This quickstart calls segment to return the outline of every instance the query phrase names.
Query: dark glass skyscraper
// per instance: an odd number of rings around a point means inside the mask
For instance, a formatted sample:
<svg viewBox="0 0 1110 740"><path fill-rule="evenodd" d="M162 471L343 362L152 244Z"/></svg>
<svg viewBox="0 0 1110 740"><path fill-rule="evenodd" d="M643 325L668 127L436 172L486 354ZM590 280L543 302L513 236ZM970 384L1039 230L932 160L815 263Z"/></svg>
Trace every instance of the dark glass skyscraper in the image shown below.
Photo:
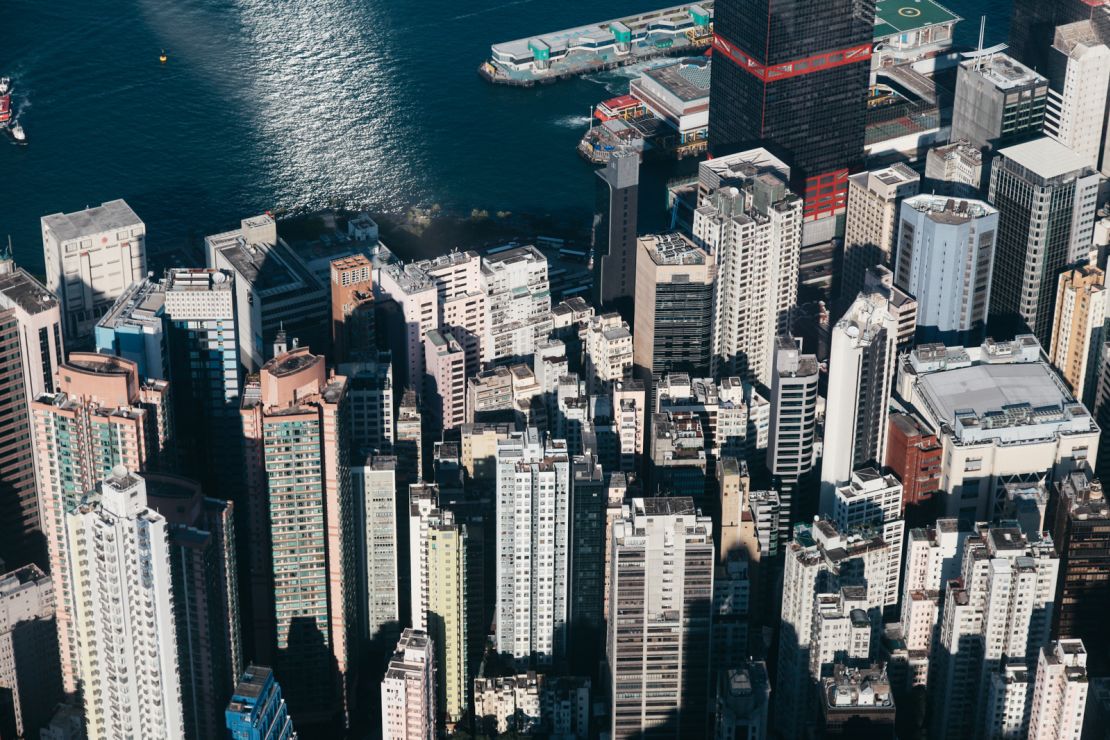
<svg viewBox="0 0 1110 740"><path fill-rule="evenodd" d="M875 8L874 0L718 0L715 9L714 63L712 68L709 140L711 155L721 156L761 143L790 165L793 189L804 194L806 219L838 212L846 207L848 173L863 163L866 104Z"/></svg>
<svg viewBox="0 0 1110 740"><path fill-rule="evenodd" d="M633 295L636 276L637 205L639 173L639 153L630 150L613 152L606 167L598 172L596 204L592 238L593 246L594 302L599 307L616 308L627 322L632 322Z"/></svg>
<svg viewBox="0 0 1110 740"><path fill-rule="evenodd" d="M1009 47L1008 53L1014 58L1044 74L1048 74L1047 64L1056 26L1084 20L1095 20L1097 9L1106 4L1106 0L1014 0L1010 22ZM1110 17L1103 11L1102 19Z"/></svg>

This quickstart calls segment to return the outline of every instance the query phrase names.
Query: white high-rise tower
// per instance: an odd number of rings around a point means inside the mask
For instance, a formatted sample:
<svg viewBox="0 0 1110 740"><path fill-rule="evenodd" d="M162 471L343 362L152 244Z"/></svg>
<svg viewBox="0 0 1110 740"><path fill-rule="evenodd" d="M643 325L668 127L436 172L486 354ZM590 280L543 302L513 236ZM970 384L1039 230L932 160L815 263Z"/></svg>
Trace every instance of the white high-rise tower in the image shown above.
<svg viewBox="0 0 1110 740"><path fill-rule="evenodd" d="M167 525L164 517L148 507L145 481L118 465L110 476L89 493L66 515L67 533L66 551L74 584L73 591L87 732L90 737L182 738L184 728Z"/></svg>
<svg viewBox="0 0 1110 740"><path fill-rule="evenodd" d="M496 496L496 649L521 661L535 660L539 664L549 664L563 651L568 611L568 548L571 489L569 457L563 440L543 440L537 428L531 428L498 442Z"/></svg>

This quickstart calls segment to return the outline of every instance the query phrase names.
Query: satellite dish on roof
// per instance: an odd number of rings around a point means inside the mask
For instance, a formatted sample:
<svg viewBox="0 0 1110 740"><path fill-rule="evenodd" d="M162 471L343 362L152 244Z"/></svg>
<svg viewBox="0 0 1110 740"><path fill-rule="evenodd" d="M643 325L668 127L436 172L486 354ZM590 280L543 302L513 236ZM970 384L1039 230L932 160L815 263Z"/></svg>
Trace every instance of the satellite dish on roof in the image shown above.
<svg viewBox="0 0 1110 740"><path fill-rule="evenodd" d="M112 476L120 479L128 477L128 470L126 466L122 464L118 464L112 468Z"/></svg>

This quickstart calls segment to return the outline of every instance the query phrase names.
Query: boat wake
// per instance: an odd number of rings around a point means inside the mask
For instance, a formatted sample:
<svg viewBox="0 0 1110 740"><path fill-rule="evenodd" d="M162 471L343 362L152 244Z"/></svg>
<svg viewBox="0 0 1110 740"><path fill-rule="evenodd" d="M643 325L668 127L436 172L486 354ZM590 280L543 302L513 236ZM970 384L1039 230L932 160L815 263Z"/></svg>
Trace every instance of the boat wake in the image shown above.
<svg viewBox="0 0 1110 740"><path fill-rule="evenodd" d="M533 2L535 0L516 0L469 13L458 15L450 19L452 21L457 21L497 11L506 8Z"/></svg>
<svg viewBox="0 0 1110 740"><path fill-rule="evenodd" d="M586 115L567 115L554 120L554 124L561 128L580 129L589 125L590 117Z"/></svg>

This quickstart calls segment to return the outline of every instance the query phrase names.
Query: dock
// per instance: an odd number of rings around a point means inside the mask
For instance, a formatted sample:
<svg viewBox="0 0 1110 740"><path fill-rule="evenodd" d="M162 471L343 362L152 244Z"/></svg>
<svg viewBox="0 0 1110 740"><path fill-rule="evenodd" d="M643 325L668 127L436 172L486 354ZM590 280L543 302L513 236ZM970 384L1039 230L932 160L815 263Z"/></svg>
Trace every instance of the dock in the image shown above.
<svg viewBox="0 0 1110 740"><path fill-rule="evenodd" d="M659 57L696 55L709 48L712 41L713 0L698 3L674 6L598 23L491 45L491 57L479 67L479 74L490 83L528 87L615 68Z"/></svg>
<svg viewBox="0 0 1110 740"><path fill-rule="evenodd" d="M479 66L478 73L490 83L527 87L613 69L658 57L690 57L712 48L714 0L704 0L699 3L674 6L626 17L491 45L490 58ZM943 53L951 48L953 27L962 19L935 0L877 0L872 68L904 63Z"/></svg>

